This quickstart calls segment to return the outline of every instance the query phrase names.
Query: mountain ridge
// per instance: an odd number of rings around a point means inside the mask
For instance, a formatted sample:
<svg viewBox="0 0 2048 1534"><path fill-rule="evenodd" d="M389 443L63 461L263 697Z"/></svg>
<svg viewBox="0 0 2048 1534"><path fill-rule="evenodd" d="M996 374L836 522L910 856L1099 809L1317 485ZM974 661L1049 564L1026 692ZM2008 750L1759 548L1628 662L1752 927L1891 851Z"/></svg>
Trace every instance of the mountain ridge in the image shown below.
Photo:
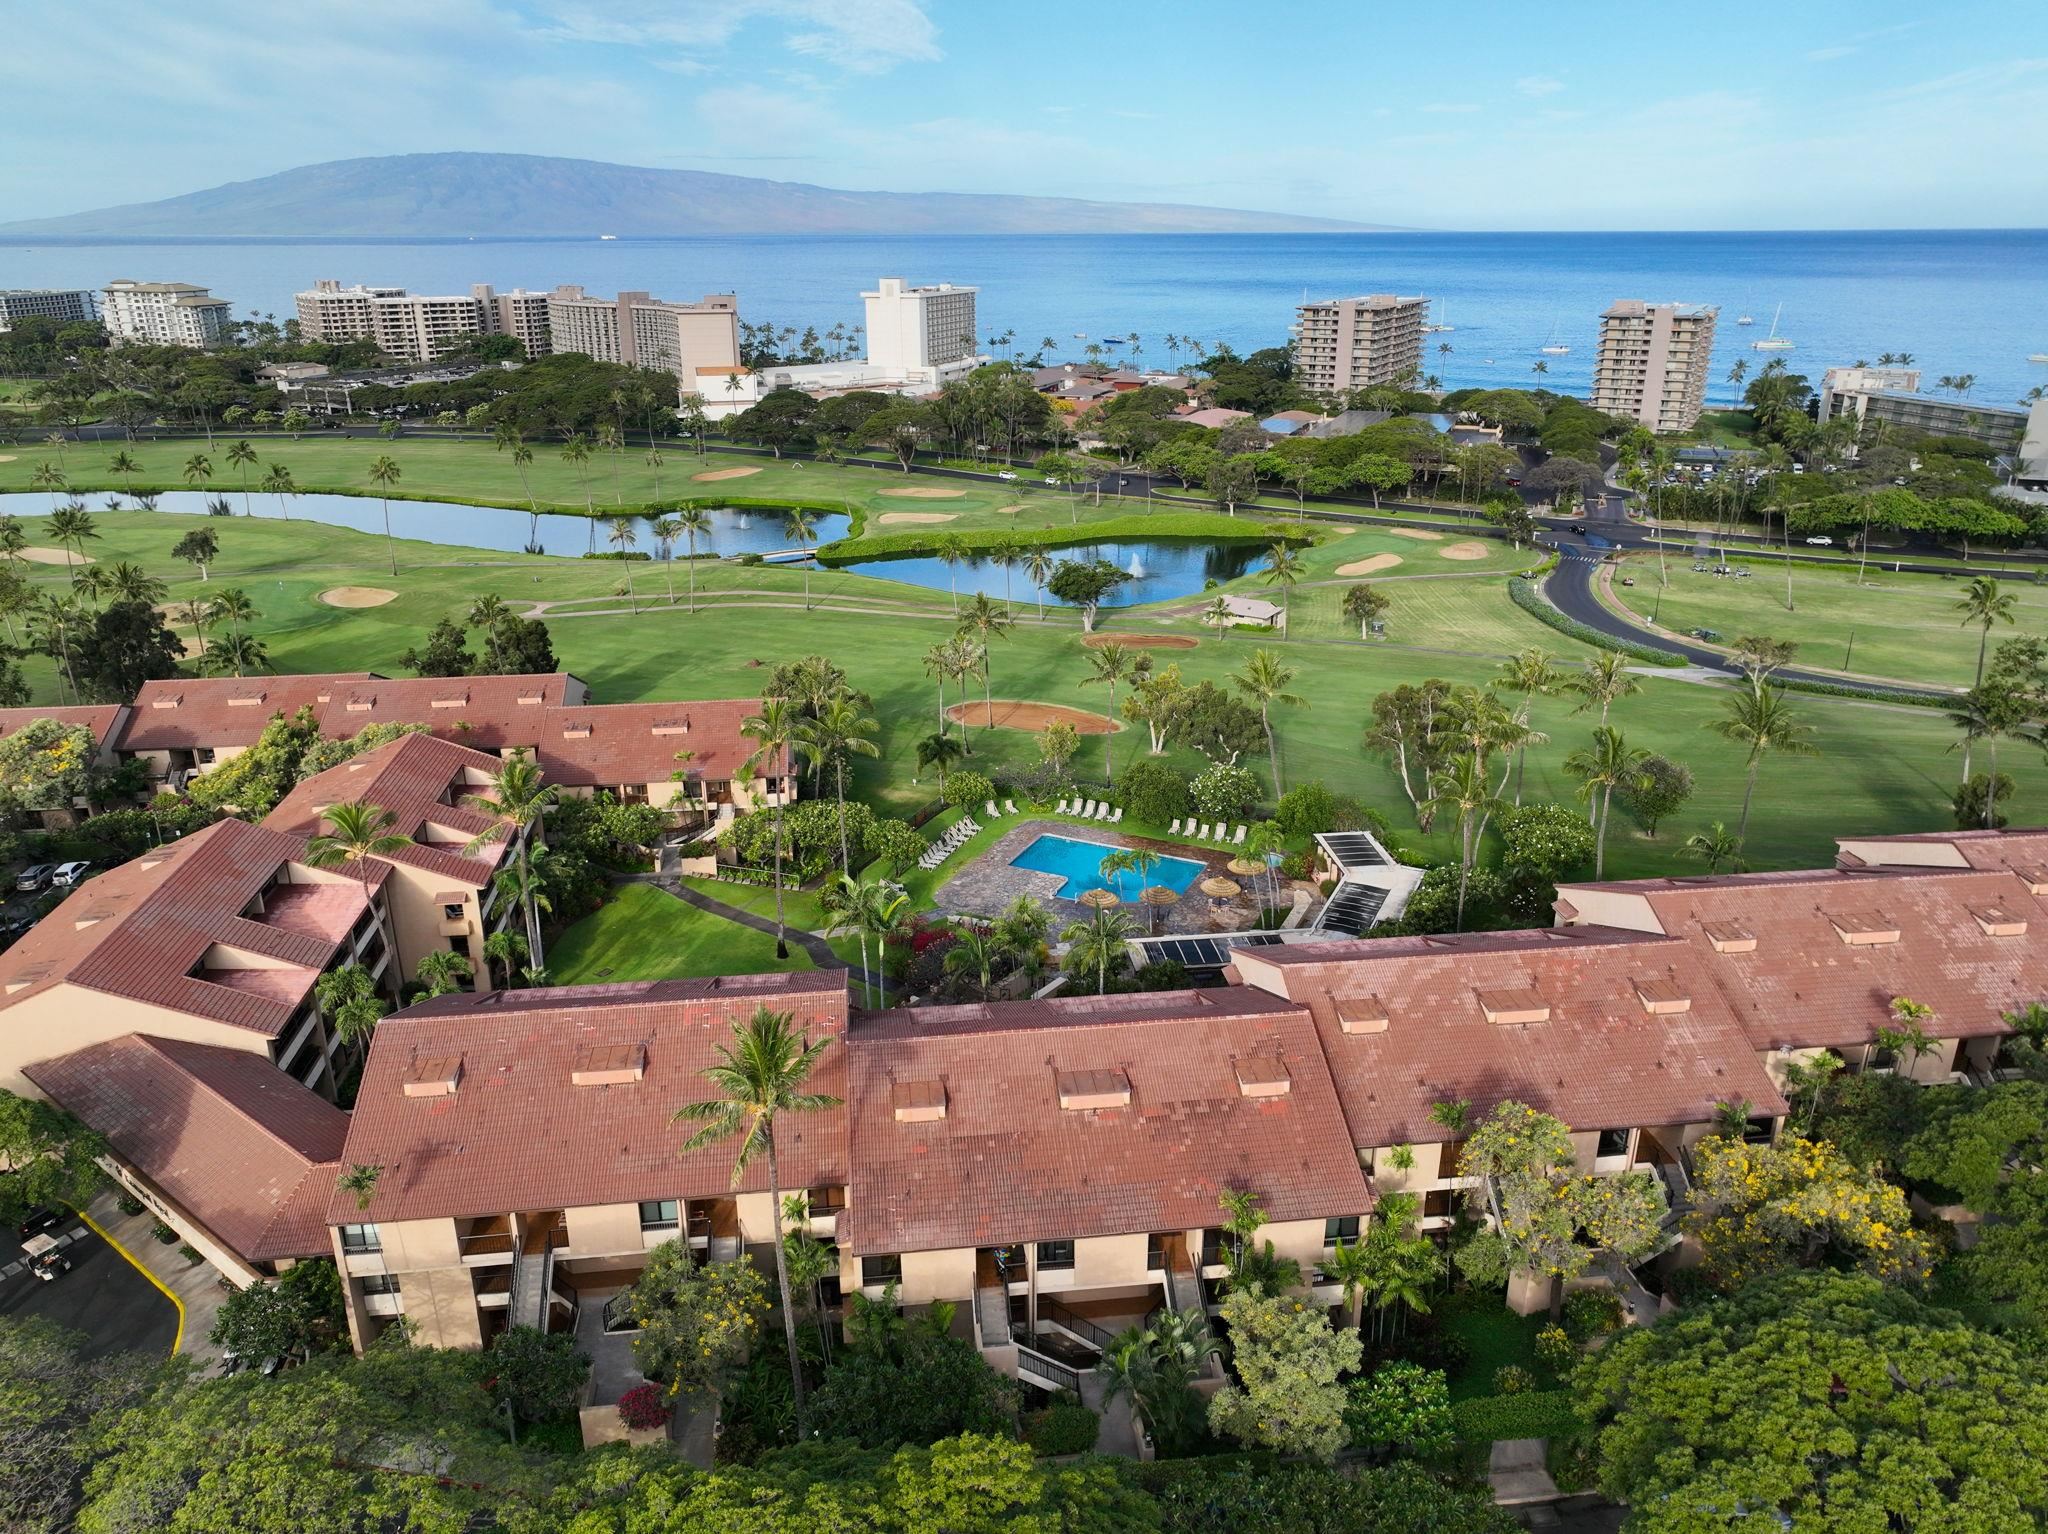
<svg viewBox="0 0 2048 1534"><path fill-rule="evenodd" d="M765 235L1392 232L1394 226L1185 204L1111 202L987 193L857 191L703 171L658 169L552 156L446 151L323 162L157 200L0 224L0 236L325 238Z"/></svg>

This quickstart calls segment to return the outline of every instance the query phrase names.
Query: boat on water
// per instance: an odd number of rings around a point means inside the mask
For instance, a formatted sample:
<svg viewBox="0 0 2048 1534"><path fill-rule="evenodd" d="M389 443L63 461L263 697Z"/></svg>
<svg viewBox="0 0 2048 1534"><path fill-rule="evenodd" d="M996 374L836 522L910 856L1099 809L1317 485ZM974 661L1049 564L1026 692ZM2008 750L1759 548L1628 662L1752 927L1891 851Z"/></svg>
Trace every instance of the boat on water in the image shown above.
<svg viewBox="0 0 2048 1534"><path fill-rule="evenodd" d="M1795 343L1789 339L1777 336L1777 327L1782 314L1782 304L1778 304L1767 337L1751 344L1752 349L1760 351L1777 351L1793 349Z"/></svg>
<svg viewBox="0 0 2048 1534"><path fill-rule="evenodd" d="M1453 332L1456 328L1445 321L1442 317L1447 315L1447 304L1439 309L1439 321L1422 326L1424 332L1436 334Z"/></svg>
<svg viewBox="0 0 2048 1534"><path fill-rule="evenodd" d="M1738 316L1735 322L1738 326L1752 326L1755 322L1753 317L1747 314L1743 314Z"/></svg>
<svg viewBox="0 0 2048 1534"><path fill-rule="evenodd" d="M601 241L615 241L618 237L614 234L601 234L599 237Z"/></svg>
<svg viewBox="0 0 2048 1534"><path fill-rule="evenodd" d="M1554 319L1549 337L1545 344L1539 349L1541 354L1549 356L1558 356L1567 355L1570 351L1570 346L1559 341L1557 335L1557 326Z"/></svg>
<svg viewBox="0 0 2048 1534"><path fill-rule="evenodd" d="M2036 364L2048 364L2048 352L2038 352L2029 355L2027 359L2029 363Z"/></svg>

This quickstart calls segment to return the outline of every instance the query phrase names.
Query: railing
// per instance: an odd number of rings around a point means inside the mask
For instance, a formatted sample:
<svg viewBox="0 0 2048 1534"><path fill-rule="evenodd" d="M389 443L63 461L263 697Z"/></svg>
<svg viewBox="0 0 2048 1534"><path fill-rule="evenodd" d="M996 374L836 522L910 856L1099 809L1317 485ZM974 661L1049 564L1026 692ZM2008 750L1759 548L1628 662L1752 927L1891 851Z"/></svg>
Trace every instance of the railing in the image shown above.
<svg viewBox="0 0 2048 1534"><path fill-rule="evenodd" d="M632 1312L631 1304L633 1291L629 1289L621 1291L605 1302L602 1311L602 1328L605 1333L610 1334L639 1330L639 1324Z"/></svg>
<svg viewBox="0 0 2048 1534"><path fill-rule="evenodd" d="M513 1237L509 1229L469 1233L458 1237L458 1250L464 1257L483 1254L511 1254L514 1250Z"/></svg>
<svg viewBox="0 0 2048 1534"><path fill-rule="evenodd" d="M1038 1314L1041 1319L1050 1321L1095 1347L1097 1351L1106 1353L1114 1334L1042 1293L1038 1303Z"/></svg>
<svg viewBox="0 0 2048 1534"><path fill-rule="evenodd" d="M1077 1371L1039 1352L1023 1340L1026 1335L1018 1327L1013 1333L1018 1349L1018 1359L1020 1371L1026 1370L1051 1384L1055 1389L1069 1391L1078 1396L1081 1388L1081 1376Z"/></svg>

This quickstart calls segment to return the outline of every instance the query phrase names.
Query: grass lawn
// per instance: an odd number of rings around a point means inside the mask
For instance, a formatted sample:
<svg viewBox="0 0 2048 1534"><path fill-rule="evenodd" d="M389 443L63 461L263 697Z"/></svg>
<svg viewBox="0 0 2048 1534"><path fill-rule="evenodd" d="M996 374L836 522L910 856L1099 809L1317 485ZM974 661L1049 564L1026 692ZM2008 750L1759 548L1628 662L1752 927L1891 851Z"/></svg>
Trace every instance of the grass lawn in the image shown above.
<svg viewBox="0 0 2048 1534"><path fill-rule="evenodd" d="M1963 576L1893 574L1872 566L1860 587L1853 568L1794 564L1792 578L1793 609L1787 612L1784 562L1759 559L1740 564L1754 572L1748 580L1692 572L1690 560L1671 558L1667 564L1670 580L1657 609L1662 626L1681 632L1698 627L1715 630L1731 642L1740 634L1760 633L1799 642L1799 662L1827 668L1889 678L1966 687L1973 681L1982 629L1963 626L1955 609L1967 582ZM1991 643L2019 634L2048 634L2048 587L2006 580L2000 587L2017 598L2016 624L1994 626ZM1630 610L1645 619L1659 599L1655 556L1635 555L1626 562L1638 585L1613 593Z"/></svg>
<svg viewBox="0 0 2048 1534"><path fill-rule="evenodd" d="M618 981L705 977L734 973L805 970L812 966L801 948L792 946L787 961L776 960L773 937L698 910L647 884L618 885L612 898L596 912L568 929L548 948L548 968L554 983L569 985Z"/></svg>
<svg viewBox="0 0 2048 1534"><path fill-rule="evenodd" d="M1465 1366L1449 1378L1452 1401L1494 1395L1494 1373L1503 1366L1516 1365L1532 1372L1540 1389L1552 1385L1551 1371L1537 1359L1535 1336L1548 1324L1547 1312L1523 1317L1506 1308L1499 1293L1491 1291L1464 1291L1445 1296L1436 1306L1436 1316L1443 1333L1460 1338L1469 1352Z"/></svg>
<svg viewBox="0 0 2048 1534"><path fill-rule="evenodd" d="M1685 439L1723 448L1750 449L1757 447L1755 420L1747 410L1703 411L1692 432L1684 434Z"/></svg>

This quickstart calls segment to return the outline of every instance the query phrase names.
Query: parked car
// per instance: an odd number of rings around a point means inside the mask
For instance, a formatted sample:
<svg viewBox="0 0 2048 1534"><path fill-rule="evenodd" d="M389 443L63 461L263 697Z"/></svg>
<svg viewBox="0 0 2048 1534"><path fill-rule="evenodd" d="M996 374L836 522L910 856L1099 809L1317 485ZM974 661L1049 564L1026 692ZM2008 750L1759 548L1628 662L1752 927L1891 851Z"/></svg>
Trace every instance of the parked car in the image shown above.
<svg viewBox="0 0 2048 1534"><path fill-rule="evenodd" d="M42 863L32 865L22 870L16 880L15 889L20 892L39 892L48 885L54 872L53 865Z"/></svg>
<svg viewBox="0 0 2048 1534"><path fill-rule="evenodd" d="M28 1211L18 1226L18 1236L25 1241L58 1225L65 1218L62 1211L48 1207L37 1207Z"/></svg>
<svg viewBox="0 0 2048 1534"><path fill-rule="evenodd" d="M1830 547L1834 544L1830 536L1812 536L1805 539L1806 545L1820 547Z"/></svg>
<svg viewBox="0 0 2048 1534"><path fill-rule="evenodd" d="M1058 486L1060 482L1056 477L1046 475L1043 479L1043 483L1048 486Z"/></svg>
<svg viewBox="0 0 2048 1534"><path fill-rule="evenodd" d="M996 478L1002 481L1009 482L1018 480L1018 474L1014 471L1008 470L998 471Z"/></svg>
<svg viewBox="0 0 2048 1534"><path fill-rule="evenodd" d="M52 881L56 887L68 888L78 883L92 869L92 864L85 860L74 860L58 865L53 872Z"/></svg>

